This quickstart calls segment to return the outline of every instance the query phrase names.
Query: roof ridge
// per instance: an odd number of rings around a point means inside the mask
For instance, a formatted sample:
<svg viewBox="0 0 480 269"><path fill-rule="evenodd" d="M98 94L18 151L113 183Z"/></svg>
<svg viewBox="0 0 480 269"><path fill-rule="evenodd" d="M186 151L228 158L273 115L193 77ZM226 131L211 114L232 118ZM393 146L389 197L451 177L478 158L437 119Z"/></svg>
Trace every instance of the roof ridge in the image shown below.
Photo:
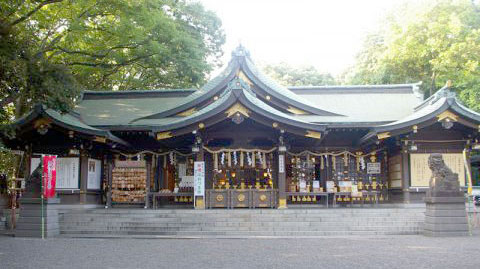
<svg viewBox="0 0 480 269"><path fill-rule="evenodd" d="M285 86L289 89L292 90L313 89L348 89L369 88L375 89L380 88L380 89L389 88L394 88L413 87L418 86L422 84L422 82L416 82L416 83L394 84L369 84L339 85L314 85L310 86L306 85L294 86Z"/></svg>
<svg viewBox="0 0 480 269"><path fill-rule="evenodd" d="M176 89L170 89L166 88L164 89L156 89L146 90L148 89L142 90L120 90L104 91L86 90L82 92L85 94L92 94L97 95L95 94L101 95L118 94L122 94L143 93L150 93L177 92L189 92L189 91L193 92L199 90L195 88L180 89L182 88Z"/></svg>

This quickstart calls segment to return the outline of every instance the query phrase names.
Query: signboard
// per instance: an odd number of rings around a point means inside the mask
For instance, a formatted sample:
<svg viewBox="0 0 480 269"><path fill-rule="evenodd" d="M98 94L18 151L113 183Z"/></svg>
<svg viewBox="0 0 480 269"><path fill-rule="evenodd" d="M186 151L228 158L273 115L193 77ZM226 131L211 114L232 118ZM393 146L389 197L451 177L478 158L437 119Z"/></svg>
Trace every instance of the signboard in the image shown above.
<svg viewBox="0 0 480 269"><path fill-rule="evenodd" d="M285 155L281 154L279 156L279 173L285 173Z"/></svg>
<svg viewBox="0 0 480 269"><path fill-rule="evenodd" d="M56 158L56 182L55 189L79 189L79 157L73 158ZM31 173L35 170L40 162L40 158L31 158Z"/></svg>
<svg viewBox="0 0 480 269"><path fill-rule="evenodd" d="M367 163L367 174L380 174L381 172L381 164L378 162L373 162L371 163Z"/></svg>
<svg viewBox="0 0 480 269"><path fill-rule="evenodd" d="M307 188L306 190L307 187L306 182L305 180L301 180L300 183L300 192L307 192Z"/></svg>
<svg viewBox="0 0 480 269"><path fill-rule="evenodd" d="M314 193L315 192L321 191L320 190L320 181L316 180L314 180L312 185Z"/></svg>
<svg viewBox="0 0 480 269"><path fill-rule="evenodd" d="M42 173L43 190L43 194L45 198L50 198L55 196L56 174L56 156L46 155L47 156L43 156Z"/></svg>
<svg viewBox="0 0 480 269"><path fill-rule="evenodd" d="M417 153L411 153L410 156L411 185L413 187L428 187L430 178L432 174L430 169L428 165L428 159L431 154ZM466 176L463 158L463 153L447 153L441 155L447 167L451 169L453 173L457 173L458 175L460 186L465 186L465 180Z"/></svg>
<svg viewBox="0 0 480 269"><path fill-rule="evenodd" d="M87 189L97 190L101 189L101 160L93 159L88 158L88 172Z"/></svg>
<svg viewBox="0 0 480 269"><path fill-rule="evenodd" d="M205 190L205 162L201 161L199 162L194 162L194 196L204 196Z"/></svg>
<svg viewBox="0 0 480 269"><path fill-rule="evenodd" d="M335 185L334 181L327 181L326 184L327 192L335 192Z"/></svg>

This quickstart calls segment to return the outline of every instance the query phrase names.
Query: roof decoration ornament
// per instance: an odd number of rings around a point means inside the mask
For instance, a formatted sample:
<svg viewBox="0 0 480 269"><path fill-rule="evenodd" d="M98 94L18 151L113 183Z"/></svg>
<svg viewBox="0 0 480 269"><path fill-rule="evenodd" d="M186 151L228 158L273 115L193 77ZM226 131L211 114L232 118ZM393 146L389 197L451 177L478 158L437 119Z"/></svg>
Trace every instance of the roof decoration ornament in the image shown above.
<svg viewBox="0 0 480 269"><path fill-rule="evenodd" d="M232 52L232 56L235 57L250 57L250 52L241 44L239 44L236 49Z"/></svg>

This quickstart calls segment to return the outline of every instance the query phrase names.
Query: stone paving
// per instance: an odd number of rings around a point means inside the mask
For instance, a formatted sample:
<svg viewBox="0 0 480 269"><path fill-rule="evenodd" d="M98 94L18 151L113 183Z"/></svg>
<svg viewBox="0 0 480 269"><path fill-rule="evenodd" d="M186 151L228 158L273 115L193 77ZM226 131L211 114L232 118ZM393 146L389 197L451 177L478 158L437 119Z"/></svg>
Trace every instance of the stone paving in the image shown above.
<svg viewBox="0 0 480 269"><path fill-rule="evenodd" d="M414 268L480 268L480 235L476 232L472 237L432 238L420 236L345 237L291 238L214 239L70 239L62 238L41 240L0 236L0 268L243 268Z"/></svg>

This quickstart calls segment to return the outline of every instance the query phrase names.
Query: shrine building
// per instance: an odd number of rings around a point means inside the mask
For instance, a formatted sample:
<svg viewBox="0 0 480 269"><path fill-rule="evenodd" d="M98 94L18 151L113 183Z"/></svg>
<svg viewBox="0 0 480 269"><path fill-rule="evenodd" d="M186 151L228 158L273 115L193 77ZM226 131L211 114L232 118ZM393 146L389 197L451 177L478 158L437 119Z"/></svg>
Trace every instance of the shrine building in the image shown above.
<svg viewBox="0 0 480 269"><path fill-rule="evenodd" d="M57 155L56 193L62 204L100 204L109 207L132 206L143 207L248 208L286 208L306 205L324 207L370 203L407 203L422 202L431 174L427 161L430 153L441 153L446 163L458 176L461 186L471 186L470 152L478 143L480 127L480 114L461 105L449 83L427 99L419 89L420 83L384 85L284 87L269 78L256 67L247 50L240 46L233 52L230 62L222 72L199 89L171 89L136 91L85 91L71 112L63 114L39 104L30 112L12 124L16 134L14 138L3 134L2 139L7 148L23 151L26 161L24 178L37 167L42 154ZM202 174L197 180L196 169Z"/></svg>

